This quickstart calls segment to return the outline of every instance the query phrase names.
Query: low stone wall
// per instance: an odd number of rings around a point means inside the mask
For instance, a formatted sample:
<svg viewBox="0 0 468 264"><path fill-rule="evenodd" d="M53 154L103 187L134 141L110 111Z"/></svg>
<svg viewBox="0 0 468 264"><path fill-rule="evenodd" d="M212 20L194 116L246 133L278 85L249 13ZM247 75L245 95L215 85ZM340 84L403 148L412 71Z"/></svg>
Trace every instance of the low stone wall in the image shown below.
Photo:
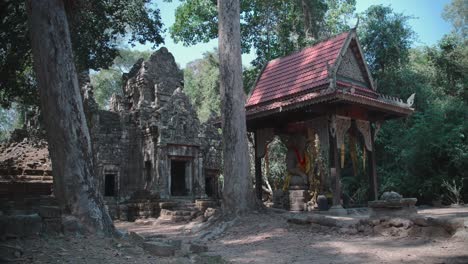
<svg viewBox="0 0 468 264"><path fill-rule="evenodd" d="M43 182L0 182L0 199L14 199L18 197L36 196L47 195L51 195L52 191L52 181L47 181Z"/></svg>
<svg viewBox="0 0 468 264"><path fill-rule="evenodd" d="M62 232L62 214L54 197L50 196L27 196L19 200L14 200L2 199L0 202L0 238L13 238L35 236L43 233L52 234L57 234Z"/></svg>
<svg viewBox="0 0 468 264"><path fill-rule="evenodd" d="M155 219L159 216L161 208L158 201L134 201L121 203L111 202L106 201L106 205L111 216L112 220L130 221L134 221L137 219L154 217Z"/></svg>

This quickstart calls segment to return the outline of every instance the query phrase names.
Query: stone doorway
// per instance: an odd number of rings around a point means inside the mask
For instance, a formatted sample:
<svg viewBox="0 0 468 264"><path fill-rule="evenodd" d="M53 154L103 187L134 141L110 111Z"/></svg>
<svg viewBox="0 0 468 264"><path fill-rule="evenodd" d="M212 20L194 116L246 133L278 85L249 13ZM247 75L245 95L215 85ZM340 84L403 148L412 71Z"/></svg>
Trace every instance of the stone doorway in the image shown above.
<svg viewBox="0 0 468 264"><path fill-rule="evenodd" d="M181 160L171 160L171 195L174 196L184 196L188 195L187 191L186 180L186 173L187 161Z"/></svg>
<svg viewBox="0 0 468 264"><path fill-rule="evenodd" d="M116 195L116 175L114 174L105 174L104 188L104 196L108 197L112 197Z"/></svg>

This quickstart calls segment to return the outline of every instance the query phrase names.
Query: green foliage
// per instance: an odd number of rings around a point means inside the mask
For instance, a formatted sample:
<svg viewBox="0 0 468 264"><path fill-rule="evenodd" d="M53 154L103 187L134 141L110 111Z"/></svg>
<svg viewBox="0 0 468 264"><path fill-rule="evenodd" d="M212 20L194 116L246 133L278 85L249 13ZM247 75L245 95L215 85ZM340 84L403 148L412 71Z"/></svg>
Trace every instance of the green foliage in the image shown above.
<svg viewBox="0 0 468 264"><path fill-rule="evenodd" d="M266 163L266 157L263 161L263 168L264 166L263 172L265 173L268 180L272 186L273 190L282 188L285 175L287 174L286 170L287 170L285 161L286 159L287 148L279 138L280 137L275 137L273 141L268 145L268 163Z"/></svg>
<svg viewBox="0 0 468 264"><path fill-rule="evenodd" d="M444 19L452 23L453 27L453 31L461 37L466 39L468 35L468 27L467 23L468 19L468 1L464 0L451 0L453 1L445 6L444 11L442 15Z"/></svg>
<svg viewBox="0 0 468 264"><path fill-rule="evenodd" d="M150 0L127 0L105 1L93 0L91 1L66 1L69 24L75 61L78 71L92 69L96 70L109 67L118 53L118 45L126 38L131 45L136 42L143 43L147 41L152 42L155 46L164 42L161 35L163 31L158 8L151 7ZM35 79L32 69L32 59L25 7L25 1L16 1L9 0L0 2L0 13L2 18L0 22L0 104L5 107L9 107L12 102L18 102L28 105L37 104L37 92Z"/></svg>
<svg viewBox="0 0 468 264"><path fill-rule="evenodd" d="M252 63L255 67L259 68L270 60L288 54L320 39L348 28L346 22L355 10L355 0L296 0L292 1L268 0L242 0L241 5L241 41L243 53L248 53L253 47L256 51L257 57ZM176 21L170 29L170 33L175 42L181 42L185 45L192 45L202 42L206 42L218 36L216 1L206 0L186 0L176 9Z"/></svg>
<svg viewBox="0 0 468 264"><path fill-rule="evenodd" d="M0 108L0 143L9 139L10 134L15 127L17 119L18 119L17 111L13 109L6 109Z"/></svg>
<svg viewBox="0 0 468 264"><path fill-rule="evenodd" d="M412 17L399 13L395 13L391 8L380 5L375 5L370 7L361 14L362 22L359 28L360 42L365 52L366 59L371 70L376 77L388 70L397 69L404 65L408 62L409 52L412 43L415 37L415 33L410 27L408 22Z"/></svg>
<svg viewBox="0 0 468 264"><path fill-rule="evenodd" d="M184 90L190 99L198 114L200 120L204 122L213 114L217 116L220 114L220 103L219 80L219 63L217 50L212 52L208 52L203 55L203 58L192 62L188 64L184 71Z"/></svg>
<svg viewBox="0 0 468 264"><path fill-rule="evenodd" d="M435 68L435 74L437 75L435 79L433 85L442 89L445 94L463 99L466 102L468 102L468 49L467 42L462 40L461 38L456 35L446 35L439 43L438 47L429 48L428 53L430 61Z"/></svg>
<svg viewBox="0 0 468 264"><path fill-rule="evenodd" d="M376 144L378 173L381 180L380 191L396 191L408 197L417 197L421 202L426 203L448 195L447 188L441 186L446 182L452 182L468 176L468 144L467 140L468 126L466 119L468 115L466 70L468 57L465 41L456 35L449 35L440 40L437 46L426 48L410 49L414 34L407 24L409 17L395 13L388 7L372 6L364 14L363 25L360 29L360 39L371 69L378 82L378 91L405 99L412 93L416 93L415 107L417 112L405 119L386 121L377 137Z"/></svg>
<svg viewBox="0 0 468 264"><path fill-rule="evenodd" d="M354 17L355 8L356 0L327 0L325 2L328 8L324 18L323 32L322 33L325 37L329 37L340 33L350 29L348 23L348 21Z"/></svg>
<svg viewBox="0 0 468 264"><path fill-rule="evenodd" d="M259 75L261 71L261 68L251 66L253 67L245 68L244 67L243 74L243 84L244 90L246 93L247 94L252 90Z"/></svg>
<svg viewBox="0 0 468 264"><path fill-rule="evenodd" d="M119 50L119 54L114 60L114 64L107 69L102 69L98 72L91 74L91 82L94 88L94 96L96 101L101 109L104 109L108 107L108 103L113 93L122 95L122 74L128 72L136 61L141 58L146 60L150 57L151 53L150 51Z"/></svg>

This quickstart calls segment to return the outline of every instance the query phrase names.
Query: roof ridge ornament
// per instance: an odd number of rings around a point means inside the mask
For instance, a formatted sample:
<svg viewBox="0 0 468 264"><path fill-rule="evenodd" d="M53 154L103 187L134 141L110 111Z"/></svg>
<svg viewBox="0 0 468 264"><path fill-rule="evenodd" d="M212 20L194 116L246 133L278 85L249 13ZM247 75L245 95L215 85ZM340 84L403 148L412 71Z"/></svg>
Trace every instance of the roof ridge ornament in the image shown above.
<svg viewBox="0 0 468 264"><path fill-rule="evenodd" d="M357 31L357 29L359 25L360 19L359 15L357 15L357 21L354 27L350 29L352 30L350 31Z"/></svg>
<svg viewBox="0 0 468 264"><path fill-rule="evenodd" d="M407 100L407 102L406 102L409 108L410 106L410 108L414 105L415 97L415 93L414 93L412 94L411 94Z"/></svg>
<svg viewBox="0 0 468 264"><path fill-rule="evenodd" d="M321 94L323 94L333 92L336 88L336 84L335 79L333 73L333 67L331 66L330 65L328 61L326 63L328 79L329 79L329 85L327 89L323 90L321 90Z"/></svg>

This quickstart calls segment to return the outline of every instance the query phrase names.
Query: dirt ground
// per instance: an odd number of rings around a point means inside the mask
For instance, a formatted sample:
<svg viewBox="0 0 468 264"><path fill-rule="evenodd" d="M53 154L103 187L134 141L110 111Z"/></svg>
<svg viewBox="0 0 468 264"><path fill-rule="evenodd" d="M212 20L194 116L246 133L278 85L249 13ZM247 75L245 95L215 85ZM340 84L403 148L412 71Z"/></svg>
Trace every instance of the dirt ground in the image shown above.
<svg viewBox="0 0 468 264"><path fill-rule="evenodd" d="M468 240L438 237L406 237L402 238L365 235L350 235L342 233L339 229L313 225L299 225L287 223L284 215L269 211L265 213L254 213L239 219L219 237L208 242L209 254L222 256L224 260L235 263L267 263L271 264L282 263L400 263L468 263ZM176 239L192 239L193 235L188 231L194 228L193 224L186 225L160 222L150 226L140 226L133 223L117 223L118 228L134 231L146 236L163 235ZM460 208L444 208L419 210L421 215L434 217L468 217L468 207Z"/></svg>
<svg viewBox="0 0 468 264"><path fill-rule="evenodd" d="M230 222L231 226L218 236L206 242L209 251L203 255L190 255L167 258L156 257L148 255L140 248L126 240L107 239L94 237L44 237L31 239L7 241L8 246L20 248L22 253L15 263L175 263L265 263L273 264L280 263L437 263L468 263L468 240L438 237L408 237L400 238L359 234L351 235L343 233L338 229L315 225L298 225L286 222L285 214L270 211L259 213L253 213ZM200 233L192 232L203 225L196 223L173 223L157 220L134 222L116 222L116 227L123 231L134 231L146 237L161 237L186 241L196 239ZM468 207L458 208L430 209L420 210L420 214L433 217L464 217L468 220Z"/></svg>

